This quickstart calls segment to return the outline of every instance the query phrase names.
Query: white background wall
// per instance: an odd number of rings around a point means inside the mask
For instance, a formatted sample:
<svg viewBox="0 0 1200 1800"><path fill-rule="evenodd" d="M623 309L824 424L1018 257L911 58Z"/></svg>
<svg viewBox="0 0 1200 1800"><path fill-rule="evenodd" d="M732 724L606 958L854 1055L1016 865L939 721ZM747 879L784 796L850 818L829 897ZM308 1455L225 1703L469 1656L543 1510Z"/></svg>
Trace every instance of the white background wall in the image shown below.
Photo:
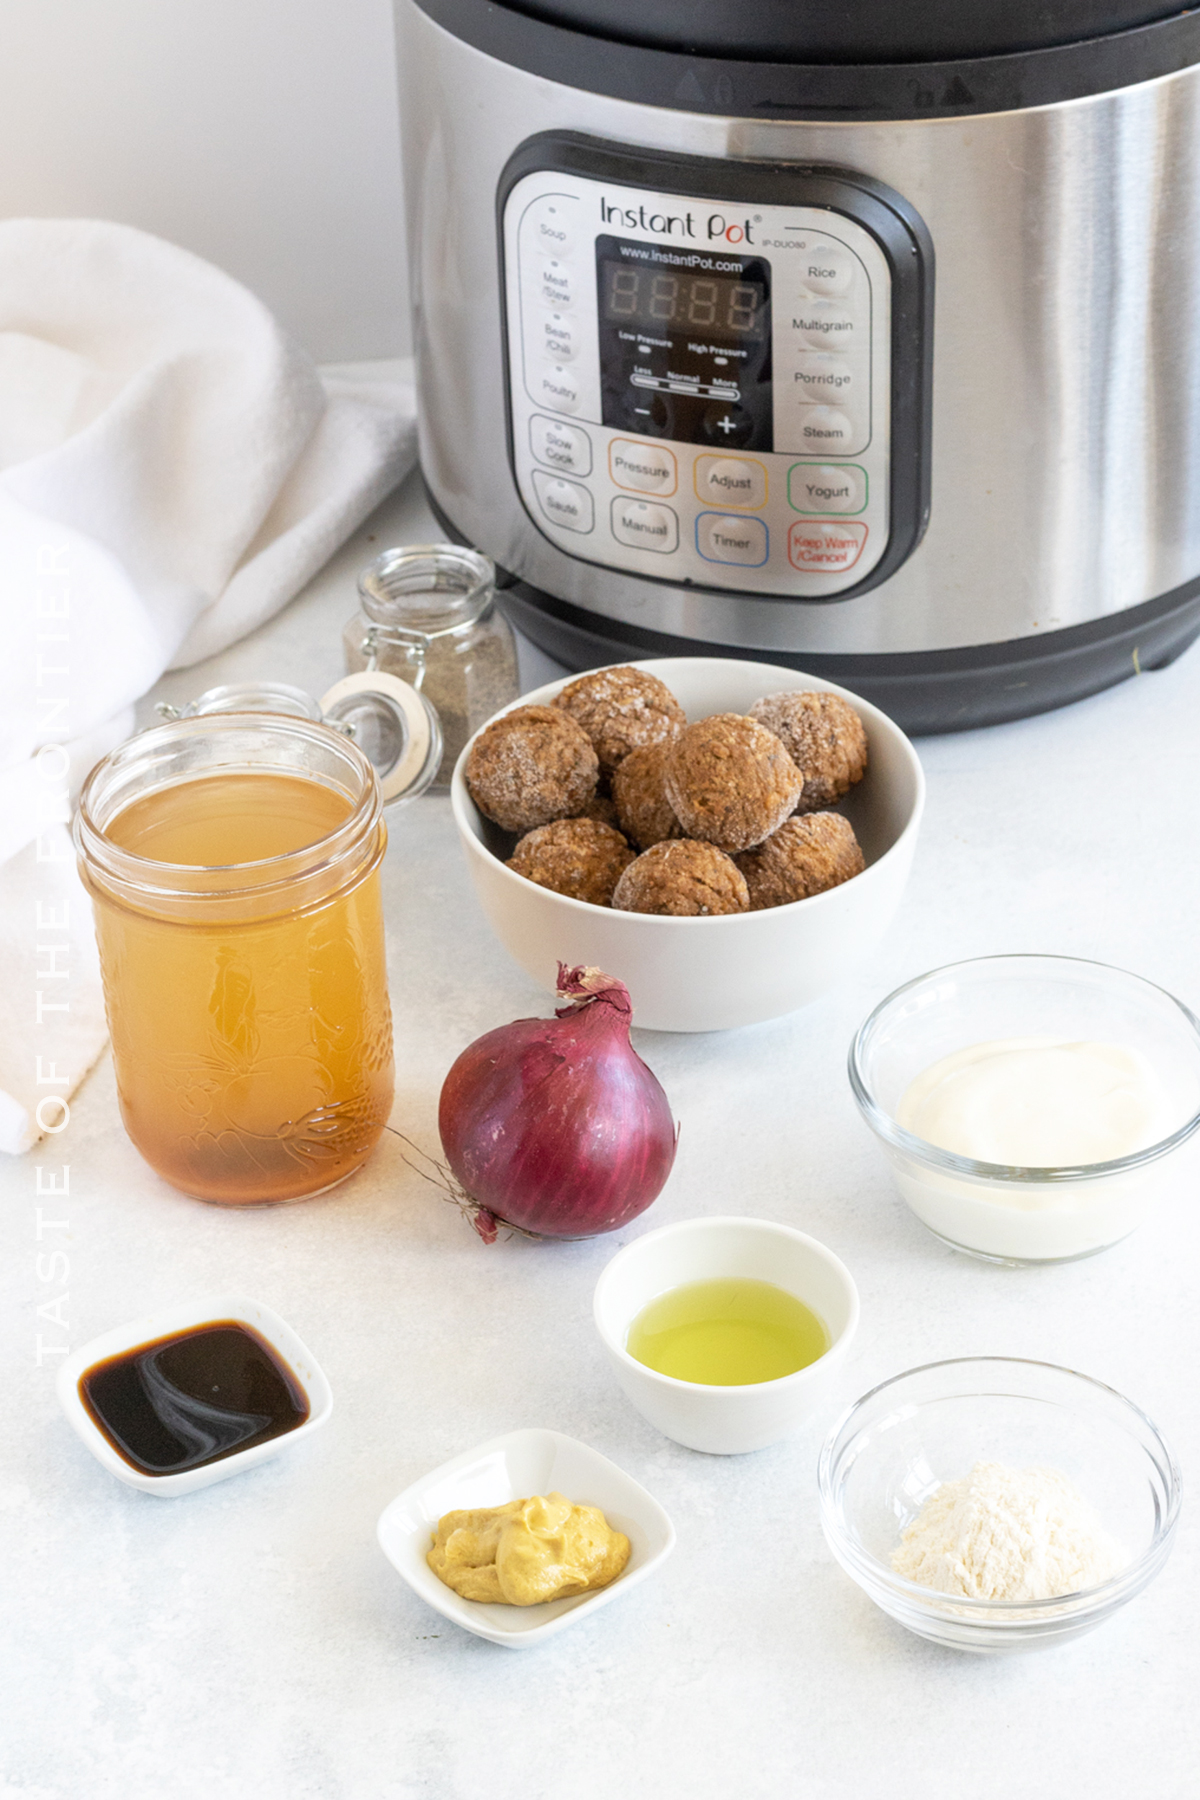
<svg viewBox="0 0 1200 1800"><path fill-rule="evenodd" d="M390 0L0 0L0 215L108 216L160 234L214 261L256 291L319 361L402 355L408 348L394 48Z"/></svg>

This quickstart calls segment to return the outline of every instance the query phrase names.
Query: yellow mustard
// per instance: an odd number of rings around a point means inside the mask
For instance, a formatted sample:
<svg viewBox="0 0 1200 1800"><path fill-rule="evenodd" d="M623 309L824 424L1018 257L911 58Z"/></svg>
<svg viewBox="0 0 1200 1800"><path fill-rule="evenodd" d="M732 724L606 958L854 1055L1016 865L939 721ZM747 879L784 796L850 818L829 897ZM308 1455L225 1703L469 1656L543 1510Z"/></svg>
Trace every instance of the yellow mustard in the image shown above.
<svg viewBox="0 0 1200 1800"><path fill-rule="evenodd" d="M426 1561L441 1581L465 1598L476 1601L529 1605L605 1587L622 1572L630 1556L629 1538L609 1527L602 1510L573 1504L559 1493L554 1493L514 1501L496 1508L454 1511L442 1516Z"/></svg>

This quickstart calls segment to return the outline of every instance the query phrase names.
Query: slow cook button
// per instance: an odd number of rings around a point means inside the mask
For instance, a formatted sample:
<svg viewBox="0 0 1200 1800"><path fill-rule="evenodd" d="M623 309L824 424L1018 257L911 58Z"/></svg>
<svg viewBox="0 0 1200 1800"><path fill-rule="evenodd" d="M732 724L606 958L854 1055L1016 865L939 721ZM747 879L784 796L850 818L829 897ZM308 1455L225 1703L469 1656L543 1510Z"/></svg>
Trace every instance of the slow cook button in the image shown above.
<svg viewBox="0 0 1200 1800"><path fill-rule="evenodd" d="M533 482L542 511L549 520L565 529L582 534L591 532L594 525L594 509L592 497L588 490L577 483L539 471L533 471Z"/></svg>
<svg viewBox="0 0 1200 1800"><path fill-rule="evenodd" d="M855 429L849 417L840 410L822 405L802 405L797 409L798 439L800 447L817 452L824 450L846 450L853 447Z"/></svg>
<svg viewBox="0 0 1200 1800"><path fill-rule="evenodd" d="M542 320L540 334L542 353L553 363L564 363L572 361L577 355L580 344L580 335L577 321L568 315L555 312Z"/></svg>
<svg viewBox="0 0 1200 1800"><path fill-rule="evenodd" d="M701 556L712 562L759 567L767 561L769 541L766 525L759 519L704 512L696 521L697 547Z"/></svg>
<svg viewBox="0 0 1200 1800"><path fill-rule="evenodd" d="M534 203L526 214L525 227L527 239L534 247L556 259L570 254L575 245L575 223L569 203L563 197L551 196Z"/></svg>
<svg viewBox="0 0 1200 1800"><path fill-rule="evenodd" d="M575 411L580 402L580 388L575 375L568 369L560 365L554 365L534 377L531 383L535 396L543 404L557 411L569 413Z"/></svg>
<svg viewBox="0 0 1200 1800"><path fill-rule="evenodd" d="M562 310L569 308L574 302L576 295L575 271L568 265L553 259L548 259L543 263L540 273L540 290L543 300L548 304Z"/></svg>
<svg viewBox="0 0 1200 1800"><path fill-rule="evenodd" d="M850 570L859 558L868 536L867 524L857 522L837 523L829 521L796 521L788 528L788 559L795 569L806 572L837 574Z"/></svg>
<svg viewBox="0 0 1200 1800"><path fill-rule="evenodd" d="M753 459L700 456L695 464L695 487L698 498L704 502L758 509L764 504L767 496L767 475L764 465Z"/></svg>
<svg viewBox="0 0 1200 1800"><path fill-rule="evenodd" d="M834 296L845 294L851 285L855 269L855 260L849 251L835 243L815 244L800 257L799 275L804 287L813 294Z"/></svg>
<svg viewBox="0 0 1200 1800"><path fill-rule="evenodd" d="M844 401L849 400L855 385L853 372L849 363L832 353L819 350L806 350L796 356L793 366L794 391L803 397L817 402Z"/></svg>
<svg viewBox="0 0 1200 1800"><path fill-rule="evenodd" d="M804 341L818 347L829 350L846 351L854 344L857 322L852 313L843 306L829 299L810 299L803 295L792 307L790 315L791 330Z"/></svg>
<svg viewBox="0 0 1200 1800"><path fill-rule="evenodd" d="M591 441L583 428L534 414L530 421L530 443L532 452L536 460L551 467L584 477L591 473L592 463Z"/></svg>
<svg viewBox="0 0 1200 1800"><path fill-rule="evenodd" d="M864 510L867 494L867 476L859 465L794 464L789 471L789 503L795 511L813 514L852 514Z"/></svg>
<svg viewBox="0 0 1200 1800"><path fill-rule="evenodd" d="M672 508L639 500L619 497L613 500L611 520L613 536L624 545L657 552L671 552L678 546L678 519Z"/></svg>
<svg viewBox="0 0 1200 1800"><path fill-rule="evenodd" d="M639 491L669 495L674 493L677 483L677 465L674 453L660 445L643 443L624 438L614 438L609 445L609 465L611 477L615 485Z"/></svg>

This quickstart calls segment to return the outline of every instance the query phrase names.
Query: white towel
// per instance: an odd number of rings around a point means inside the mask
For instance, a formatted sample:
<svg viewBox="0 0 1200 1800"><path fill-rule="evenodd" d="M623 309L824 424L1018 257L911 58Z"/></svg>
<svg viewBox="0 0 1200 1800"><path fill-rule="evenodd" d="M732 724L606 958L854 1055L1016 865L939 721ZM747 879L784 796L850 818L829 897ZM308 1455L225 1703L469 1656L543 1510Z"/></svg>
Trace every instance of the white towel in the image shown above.
<svg viewBox="0 0 1200 1800"><path fill-rule="evenodd" d="M58 1088L36 1087L36 1058L52 1018L35 1025L33 972L37 935L30 900L70 882L49 871L69 803L93 762L132 729L132 704L165 670L207 657L264 621L286 603L413 464L416 434L411 383L322 375L250 292L198 257L130 227L95 221L19 220L0 222L0 991L0 1149L22 1150L37 1138L36 1103ZM77 890L70 927L76 970L66 985L81 1017L97 1018L86 974L88 926ZM103 1044L96 1025L66 1065L74 1086Z"/></svg>

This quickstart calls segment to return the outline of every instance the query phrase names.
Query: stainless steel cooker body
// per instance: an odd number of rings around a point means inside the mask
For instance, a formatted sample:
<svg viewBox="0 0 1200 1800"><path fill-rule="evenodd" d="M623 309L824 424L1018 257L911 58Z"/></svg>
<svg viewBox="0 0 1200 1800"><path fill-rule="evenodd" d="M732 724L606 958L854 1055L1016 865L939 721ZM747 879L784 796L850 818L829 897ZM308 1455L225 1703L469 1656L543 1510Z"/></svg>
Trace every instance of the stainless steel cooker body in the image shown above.
<svg viewBox="0 0 1200 1800"><path fill-rule="evenodd" d="M521 625L576 666L623 653L719 647L824 670L881 699L915 728L942 729L1038 710L1169 658L1200 628L1200 67L1190 67L1124 88L1021 110L845 123L690 111L601 94L517 66L462 40L408 0L398 0L399 45L423 472L447 528L487 551L514 579L509 602ZM521 145L559 131L600 144L729 164L822 166L870 177L907 202L928 230L936 255L928 525L897 569L846 598L754 592L725 567L711 585L613 568L564 546L519 491L513 463L500 194Z"/></svg>

